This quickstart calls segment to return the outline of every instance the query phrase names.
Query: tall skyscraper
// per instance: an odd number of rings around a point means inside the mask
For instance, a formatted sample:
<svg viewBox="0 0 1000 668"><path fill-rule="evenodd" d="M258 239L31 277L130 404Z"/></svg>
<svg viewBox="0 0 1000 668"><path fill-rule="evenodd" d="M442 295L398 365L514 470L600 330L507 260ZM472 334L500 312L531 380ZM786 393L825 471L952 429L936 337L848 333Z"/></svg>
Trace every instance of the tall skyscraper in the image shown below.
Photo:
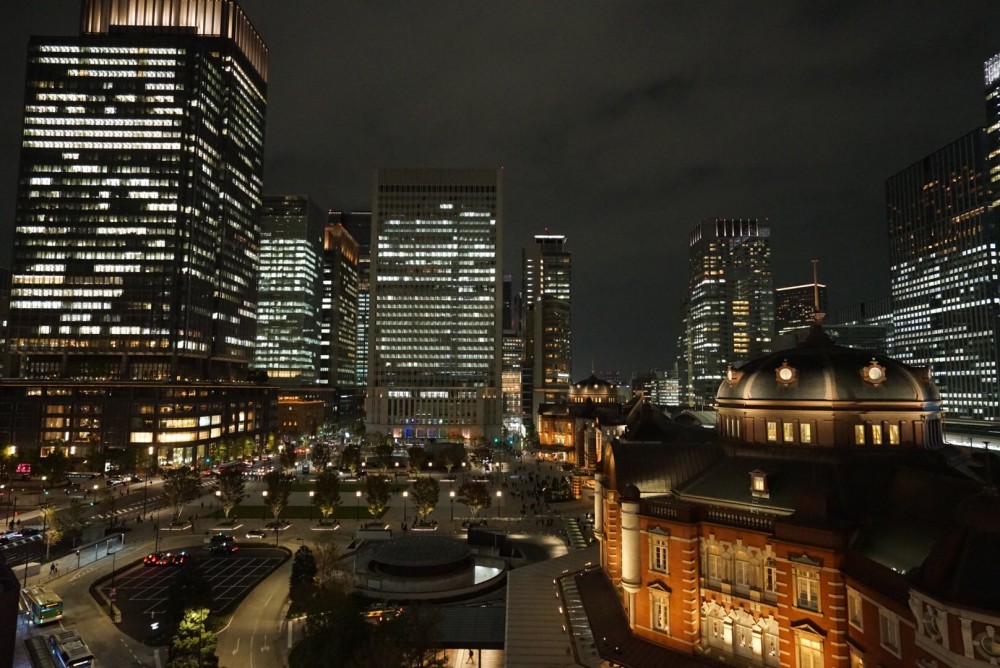
<svg viewBox="0 0 1000 668"><path fill-rule="evenodd" d="M273 420L271 392L245 382L253 354L257 314L257 271L267 83L267 47L235 0L83 0L79 37L33 37L29 42L13 261L10 341L14 380L0 386L0 420L13 444L44 456L57 448L78 459L100 453L109 468L136 462L193 463L223 438L261 443Z"/></svg>
<svg viewBox="0 0 1000 668"><path fill-rule="evenodd" d="M827 292L825 284L808 284L775 288L775 329L779 335L789 330L811 325L815 320L816 305L815 301L818 296L820 313L827 313Z"/></svg>
<svg viewBox="0 0 1000 668"><path fill-rule="evenodd" d="M1000 385L998 377L997 331L1000 308L1000 232L989 186L987 170L987 133L979 128L890 177L886 183L887 214L890 244L890 271L894 329L890 345L894 354L910 364L930 364L947 412L954 417L1000 419Z"/></svg>
<svg viewBox="0 0 1000 668"><path fill-rule="evenodd" d="M993 198L993 208L1000 206L1000 53L985 61L984 68L986 115L987 153L988 182Z"/></svg>
<svg viewBox="0 0 1000 668"><path fill-rule="evenodd" d="M523 407L526 418L533 419L540 404L568 400L572 369L571 288L572 268L571 253L566 249L566 236L546 233L535 235L534 242L522 251L522 277L524 318L525 364L531 374L526 374L523 395L529 402Z"/></svg>
<svg viewBox="0 0 1000 668"><path fill-rule="evenodd" d="M11 342L18 376L28 378L195 379L240 377L251 362L256 321L256 275L266 99L267 47L234 0L165 0L156 4L134 0L84 0L80 37L33 37L29 44L24 122L14 244Z"/></svg>
<svg viewBox="0 0 1000 668"><path fill-rule="evenodd" d="M357 388L357 344L359 287L359 244L342 223L327 223L324 236L322 331L323 344L320 382L356 394Z"/></svg>
<svg viewBox="0 0 1000 668"><path fill-rule="evenodd" d="M520 324L520 295L514 290L512 277L509 273L503 275L502 320L502 353L503 357L502 366L503 416L504 425L509 434L519 435L523 434L523 412L521 406L521 393L522 364L524 359L524 342Z"/></svg>
<svg viewBox="0 0 1000 668"><path fill-rule="evenodd" d="M341 224L357 244L357 295L355 349L356 353L356 383L359 388L367 388L368 378L368 364L370 333L369 329L370 315L371 234L371 211L352 211L348 212L332 211L329 214L329 223Z"/></svg>
<svg viewBox="0 0 1000 668"><path fill-rule="evenodd" d="M690 234L690 278L687 310L684 316L685 330L684 346L686 371L680 375L685 379L684 400L689 406L712 404L728 363L736 365L770 351L774 334L774 292L770 258L770 226L753 219L720 219L699 223Z"/></svg>
<svg viewBox="0 0 1000 668"><path fill-rule="evenodd" d="M265 196L261 213L261 233L258 290L258 320L254 367L267 373L270 379L279 384L301 385L315 383L319 376L321 341L320 312L323 289L322 268L324 213L308 196Z"/></svg>
<svg viewBox="0 0 1000 668"><path fill-rule="evenodd" d="M381 169L375 176L372 226L371 342L366 420L368 432L383 432L410 443L425 440L474 441L499 437L501 425L501 287L502 171L496 170Z"/></svg>

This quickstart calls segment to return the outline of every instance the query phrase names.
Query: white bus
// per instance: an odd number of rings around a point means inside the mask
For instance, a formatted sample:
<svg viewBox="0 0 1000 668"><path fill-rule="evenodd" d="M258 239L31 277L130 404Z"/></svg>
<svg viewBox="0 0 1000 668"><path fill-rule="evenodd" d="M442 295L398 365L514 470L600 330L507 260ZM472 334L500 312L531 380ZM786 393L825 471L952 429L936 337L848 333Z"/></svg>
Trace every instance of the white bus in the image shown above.
<svg viewBox="0 0 1000 668"><path fill-rule="evenodd" d="M95 660L93 654L76 631L71 629L56 632L49 636L48 643L50 652L60 668L93 668Z"/></svg>

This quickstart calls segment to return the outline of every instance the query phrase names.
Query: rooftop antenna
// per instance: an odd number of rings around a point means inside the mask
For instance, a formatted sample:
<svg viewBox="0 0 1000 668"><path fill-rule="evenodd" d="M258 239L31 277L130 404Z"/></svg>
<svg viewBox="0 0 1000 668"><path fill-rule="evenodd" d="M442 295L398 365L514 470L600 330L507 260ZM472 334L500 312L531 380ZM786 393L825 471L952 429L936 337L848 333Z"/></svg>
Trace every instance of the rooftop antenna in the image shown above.
<svg viewBox="0 0 1000 668"><path fill-rule="evenodd" d="M818 264L819 260L813 258L812 262L813 268L813 288L814 310L814 321L816 325L821 325L824 318L825 314L820 307L818 276Z"/></svg>

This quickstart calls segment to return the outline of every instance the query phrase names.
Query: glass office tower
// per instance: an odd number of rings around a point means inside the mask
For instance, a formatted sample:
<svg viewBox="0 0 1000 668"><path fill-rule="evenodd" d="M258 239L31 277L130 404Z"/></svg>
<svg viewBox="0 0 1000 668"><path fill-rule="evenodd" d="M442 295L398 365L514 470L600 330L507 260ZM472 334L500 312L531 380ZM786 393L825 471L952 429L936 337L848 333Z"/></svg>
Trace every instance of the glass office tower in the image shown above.
<svg viewBox="0 0 1000 668"><path fill-rule="evenodd" d="M377 171L374 188L371 291L371 345L366 419L368 431L387 433L408 443L436 440L472 442L501 436L501 283L502 173L498 170L423 170L385 169Z"/></svg>
<svg viewBox="0 0 1000 668"><path fill-rule="evenodd" d="M890 177L885 184L890 247L890 268L893 320L894 326L890 346L895 356L911 364L930 364L945 407L951 416L980 419L1000 419L1000 386L997 371L998 306L1000 302L1000 257L997 250L1000 237L987 170L987 133L979 128Z"/></svg>
<svg viewBox="0 0 1000 668"><path fill-rule="evenodd" d="M136 380L233 379L245 377L252 355L256 317L256 279L266 98L267 48L239 6L231 0L86 0L83 5L80 37L32 37L29 46L14 253L10 340L19 377Z"/></svg>
<svg viewBox="0 0 1000 668"><path fill-rule="evenodd" d="M527 400L523 408L526 419L533 421L540 405L568 401L572 369L571 339L572 335L571 302L572 254L567 250L565 235L547 234L534 235L534 243L524 248L522 255L522 275L524 319L525 366L531 368L530 374L525 374L526 386L521 395Z"/></svg>
<svg viewBox="0 0 1000 668"><path fill-rule="evenodd" d="M690 273L689 294L684 315L685 329L683 348L685 352L685 400L688 405L699 406L713 403L728 364L738 365L771 350L774 333L774 292L770 258L770 227L754 219L719 219L700 223L690 234Z"/></svg>
<svg viewBox="0 0 1000 668"><path fill-rule="evenodd" d="M271 380L280 384L302 385L316 382L319 376L321 339L320 310L323 293L322 267L325 213L307 196L265 196L261 213L261 233L258 290L258 319L254 367L267 373Z"/></svg>

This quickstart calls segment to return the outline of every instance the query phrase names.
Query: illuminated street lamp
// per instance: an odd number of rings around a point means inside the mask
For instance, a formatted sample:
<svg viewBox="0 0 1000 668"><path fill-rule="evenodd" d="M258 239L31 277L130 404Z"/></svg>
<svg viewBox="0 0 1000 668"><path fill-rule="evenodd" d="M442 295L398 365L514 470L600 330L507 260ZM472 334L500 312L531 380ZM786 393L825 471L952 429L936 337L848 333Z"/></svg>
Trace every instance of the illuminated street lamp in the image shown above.
<svg viewBox="0 0 1000 668"><path fill-rule="evenodd" d="M266 507L268 492L269 491L265 490L261 492L262 494L264 505L262 512L262 518L266 523L266 513L267 505Z"/></svg>
<svg viewBox="0 0 1000 668"><path fill-rule="evenodd" d="M312 521L313 517L313 507L315 494L314 490L309 491L310 503L309 502L310 511L309 520Z"/></svg>
<svg viewBox="0 0 1000 668"><path fill-rule="evenodd" d="M216 504L216 519L218 522L219 516L219 511L221 508L221 502L222 490L215 490Z"/></svg>
<svg viewBox="0 0 1000 668"><path fill-rule="evenodd" d="M449 492L450 501L451 507L451 521L454 522L454 503L456 494L453 490Z"/></svg>
<svg viewBox="0 0 1000 668"><path fill-rule="evenodd" d="M408 491L403 490L402 494L403 500L403 520L405 524L407 518L406 507L406 502L408 495Z"/></svg>
<svg viewBox="0 0 1000 668"><path fill-rule="evenodd" d="M499 489L496 493L497 499L497 518L500 518L500 508L502 500L502 493Z"/></svg>
<svg viewBox="0 0 1000 668"><path fill-rule="evenodd" d="M355 492L356 498L356 514L357 520L360 524L360 503L362 492L359 490Z"/></svg>

